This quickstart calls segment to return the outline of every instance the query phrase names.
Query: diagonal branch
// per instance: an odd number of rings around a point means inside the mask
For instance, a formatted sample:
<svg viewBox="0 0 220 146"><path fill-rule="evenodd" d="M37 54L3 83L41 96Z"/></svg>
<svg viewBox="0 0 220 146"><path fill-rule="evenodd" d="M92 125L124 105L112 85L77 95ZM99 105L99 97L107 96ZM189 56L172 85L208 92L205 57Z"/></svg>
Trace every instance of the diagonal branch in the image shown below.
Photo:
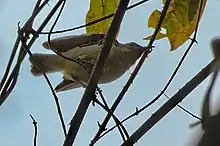
<svg viewBox="0 0 220 146"><path fill-rule="evenodd" d="M195 118L200 121L203 120L201 118L195 115L185 108L178 104L177 105L181 110L194 118ZM167 95L168 94L163 93L163 95L169 99L171 98Z"/></svg>
<svg viewBox="0 0 220 146"><path fill-rule="evenodd" d="M136 67L132 73L130 77L126 83L124 87L116 99L111 108L112 113L113 113L123 98L125 94L134 80L136 76L144 62L150 52L149 50L146 50L142 56ZM170 2L170 0L167 0L164 7L159 20L151 39L148 44L148 48L151 48L152 45L155 40L157 35L160 30L163 20L165 19L166 13L168 9ZM110 119L111 116L112 115L108 114L107 115L102 123L101 127L100 128L93 139L94 140L98 138L104 130L107 124Z"/></svg>
<svg viewBox="0 0 220 146"><path fill-rule="evenodd" d="M123 133L123 131L127 139L128 137L129 139L129 135L126 129L120 120L113 114L108 105L105 99L103 94L102 93L101 89L97 86L97 90L104 104L102 105L97 99L96 102L97 103L105 110L110 114L111 114L111 115L115 122L116 126L117 128L118 126L118 129L124 141L125 141ZM96 141L92 141L90 144L90 146L93 146L94 145Z"/></svg>
<svg viewBox="0 0 220 146"><path fill-rule="evenodd" d="M42 9L48 2L50 0L44 0L44 2L40 5L40 0L38 0L36 5L32 14L25 24L23 28L19 30L18 35L18 37L16 41L10 57L8 65L6 69L6 71L0 84L0 89L2 89L0 96L0 107L10 94L12 90L13 90L15 86L17 81L20 68L21 65L23 60L27 53L31 54L30 50L29 50L38 37L38 35L44 28L60 6L62 4L63 0L58 1L45 19L39 27L35 33L33 29L32 26L33 21ZM44 76L52 91L55 101L60 119L64 133L65 135L66 133L65 126L58 100L58 99L49 80L46 75ZM10 72L11 65L13 61L20 42L22 42L22 43L15 67L13 69L9 77L8 76L9 70ZM27 40L27 38L31 32L34 32L33 36L30 40L26 46ZM40 6L38 7L39 4Z"/></svg>
<svg viewBox="0 0 220 146"><path fill-rule="evenodd" d="M6 70L0 83L0 90L1 92L2 88L4 85L8 76L10 69L16 53L20 43L20 39L19 35L18 35L13 48L11 54L7 65ZM23 30L29 27L33 22L36 17L43 8L48 2L50 0L45 0L38 8L39 0L36 4L33 12L31 16L27 21L24 26L22 30ZM1 102L0 105L2 104Z"/></svg>
<svg viewBox="0 0 220 146"><path fill-rule="evenodd" d="M118 128L120 134L124 142L125 142L126 139L123 133L123 131L128 139L129 137L129 135L126 129L117 117L111 113L109 108L103 104L98 100L95 100L95 102L107 112L109 113L109 111L114 120ZM96 143L94 142L92 143L90 143L89 146L92 146Z"/></svg>
<svg viewBox="0 0 220 146"><path fill-rule="evenodd" d="M77 110L74 116L71 121L70 130L69 128L68 134L64 142L64 146L72 146L73 143L77 134L83 119L85 115L90 103L94 97L95 91L99 77L99 76L108 56L109 53L112 46L113 41L115 38L123 18L129 2L129 0L120 0L120 2L116 11L115 15L109 28L103 45L100 53L99 54L97 61L94 67L90 77L89 81L82 98Z"/></svg>
<svg viewBox="0 0 220 146"><path fill-rule="evenodd" d="M73 62L80 65L83 68L88 72L88 70L85 66L80 60L69 58L65 56L61 53L55 49L51 42L51 38L52 32L56 25L60 17L66 3L66 1L67 0L63 1L63 3L59 12L55 20L50 29L48 36L48 40L49 48L55 53L59 56L65 59Z"/></svg>
<svg viewBox="0 0 220 146"><path fill-rule="evenodd" d="M40 71L42 71L44 77L46 81L49 86L49 87L52 92L54 99L57 109L57 110L60 120L64 135L66 137L67 134L64 120L61 109L59 102L59 100L54 90L53 91L53 87L48 77L44 71L41 66L41 64L39 64L33 57L33 62ZM27 49L27 47L23 42L23 45L22 43L23 47L30 57L34 56L33 55L29 49Z"/></svg>
<svg viewBox="0 0 220 146"><path fill-rule="evenodd" d="M113 13L111 14L110 14L106 16L99 19L93 21L86 24L85 24L72 28L61 30L50 32L42 32L39 34L48 34L52 33L50 34L62 33L76 30L82 28L93 25L97 23L105 20L108 19L112 18L114 15L114 13ZM146 2L150 1L148 0L142 0L134 4L129 6L130 7L127 7L126 11L134 8L145 3Z"/></svg>
<svg viewBox="0 0 220 146"><path fill-rule="evenodd" d="M214 59L213 61L209 63L206 67L195 76L186 84L175 94L163 105L146 121L136 130L126 142L121 145L123 146L127 146L127 145L136 143L142 136L146 133L155 125L167 114L176 106L177 106L179 102L180 102L189 94L203 81L213 72L212 66L214 65L215 61Z"/></svg>
<svg viewBox="0 0 220 146"><path fill-rule="evenodd" d="M5 85L1 92L0 99L0 107L7 98L10 94L14 87L17 81L20 68L21 64L23 60L26 55L26 51L22 48L20 50L16 64L8 79L6 83L5 82L7 78L7 75L4 82L3 80L1 83L1 85ZM61 4L62 4L63 0L61 0L57 2L57 3L45 19L39 27L37 31L35 32L33 36L29 42L27 46L27 50L28 48L29 50L38 37L38 35L44 28L48 23L49 21L57 10ZM35 17L32 15L28 21L31 24L33 21ZM44 3L46 5L49 0L46 0L42 3L41 7ZM35 11L35 13L37 13L38 14L40 12ZM40 8L40 7L38 9L42 10ZM26 26L27 25L23 26L26 27ZM16 47L15 50L17 49ZM19 39L20 41L20 38ZM13 50L14 52L14 49ZM13 57L14 59L14 56ZM13 59L12 60L13 62Z"/></svg>
<svg viewBox="0 0 220 146"><path fill-rule="evenodd" d="M170 85L174 78L178 72L183 63L192 47L195 43L197 43L196 39L199 25L199 21L201 16L202 10L203 0L201 0L200 6L199 9L198 16L197 20L194 34L192 39L191 40L190 38L191 42L181 58L178 63L175 69L170 77L168 81L165 85L161 92L146 105L144 109L145 109L150 106L154 103L163 95Z"/></svg>

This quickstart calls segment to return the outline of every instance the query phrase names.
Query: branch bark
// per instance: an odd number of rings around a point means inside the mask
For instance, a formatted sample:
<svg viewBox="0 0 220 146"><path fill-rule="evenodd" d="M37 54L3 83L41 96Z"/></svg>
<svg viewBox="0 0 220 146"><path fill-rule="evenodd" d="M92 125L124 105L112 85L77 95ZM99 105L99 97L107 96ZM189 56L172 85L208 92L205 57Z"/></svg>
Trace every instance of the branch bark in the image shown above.
<svg viewBox="0 0 220 146"><path fill-rule="evenodd" d="M151 49L150 50L146 50L143 54L141 58L133 71L131 75L127 81L125 85L114 102L111 108L112 113L114 112L128 90L130 86L134 80L139 71L143 64L145 60L148 56L151 51ZM153 43L155 40L157 35L160 30L162 24L168 10L171 0L166 0L165 4L163 9L159 20L151 39L148 44L148 48L153 48L152 47ZM92 143L98 139L98 138L102 133L106 127L111 117L112 116L108 113L105 118L96 134L93 139L92 142Z"/></svg>
<svg viewBox="0 0 220 146"><path fill-rule="evenodd" d="M120 2L117 9L114 17L111 24L110 28L109 28L106 36L105 41L100 52L96 63L91 74L89 81L82 98L77 110L74 116L71 121L70 126L67 137L66 138L63 145L66 146L72 146L72 144L73 144L81 124L83 119L90 104L94 96L95 92L95 88L96 88L100 73L105 63L112 46L113 41L115 38L123 18L128 5L130 0L120 0Z"/></svg>
<svg viewBox="0 0 220 146"><path fill-rule="evenodd" d="M145 134L155 125L167 114L180 102L189 94L203 81L214 71L212 67L214 65L215 61L215 59L209 63L206 67L195 76L186 84L174 95L162 106L146 121L134 132L126 142L121 145L122 146L126 146L131 145L135 143Z"/></svg>

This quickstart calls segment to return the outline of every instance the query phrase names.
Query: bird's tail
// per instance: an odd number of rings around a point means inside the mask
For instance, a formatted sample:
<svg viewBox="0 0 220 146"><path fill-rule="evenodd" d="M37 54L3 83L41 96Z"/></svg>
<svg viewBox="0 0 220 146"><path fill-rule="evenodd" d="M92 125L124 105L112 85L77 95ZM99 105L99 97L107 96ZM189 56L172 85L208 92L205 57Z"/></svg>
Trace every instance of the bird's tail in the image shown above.
<svg viewBox="0 0 220 146"><path fill-rule="evenodd" d="M50 73L63 71L64 69L64 65L65 67L64 63L65 63L64 59L54 54L40 54L36 53L32 55L29 59L31 63L31 73L35 76L39 76L43 74L42 70L43 71L46 73ZM35 61L40 65L41 69L41 71L38 67L34 61Z"/></svg>

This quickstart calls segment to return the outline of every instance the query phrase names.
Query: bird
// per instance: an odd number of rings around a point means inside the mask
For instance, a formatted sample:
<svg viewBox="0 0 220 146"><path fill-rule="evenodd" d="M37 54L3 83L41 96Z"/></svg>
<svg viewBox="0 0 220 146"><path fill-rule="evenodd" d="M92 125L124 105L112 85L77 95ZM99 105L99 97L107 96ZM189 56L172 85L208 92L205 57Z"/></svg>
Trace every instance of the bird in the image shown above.
<svg viewBox="0 0 220 146"><path fill-rule="evenodd" d="M35 53L29 57L30 65L30 70L33 76L40 76L44 73L49 74L49 73L62 72L63 74L63 80L53 89L57 92L70 90L76 88L82 87L86 87L92 69L96 62L97 57L101 49L106 34L83 34L79 35L74 35L61 37L53 39L50 42L46 41L42 45L45 49L54 50L63 55L51 54ZM134 42L124 43L126 44L119 43L116 38L113 42L111 50L105 64L103 68L99 79L98 84L104 84L112 82L116 80L122 76L140 57L144 51L146 51L148 47L144 47ZM35 62L36 61L40 65L39 69ZM76 60L80 63L75 62L68 59Z"/></svg>

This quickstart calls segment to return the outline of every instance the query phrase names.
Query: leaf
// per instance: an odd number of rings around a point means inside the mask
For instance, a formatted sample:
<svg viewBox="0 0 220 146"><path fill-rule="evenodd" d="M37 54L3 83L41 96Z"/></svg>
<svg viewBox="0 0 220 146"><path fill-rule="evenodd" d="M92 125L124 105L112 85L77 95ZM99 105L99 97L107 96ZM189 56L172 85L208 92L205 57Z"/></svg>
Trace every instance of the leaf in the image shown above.
<svg viewBox="0 0 220 146"><path fill-rule="evenodd" d="M171 51L175 50L185 42L186 42L193 32L194 32L198 18L199 8L200 3L196 3L197 0L172 0L165 18L162 24L162 28L166 29L166 33L161 33L161 29L156 38L156 40L158 40L162 38L167 37L170 43L171 49L170 48ZM154 10L151 14L148 19L148 26L149 28L153 28L155 29L159 20L161 13L159 10ZM207 1L207 0L203 1L202 11L201 16L203 12ZM151 34L150 36L143 38L146 40L151 39ZM165 0L163 0L164 4Z"/></svg>
<svg viewBox="0 0 220 146"><path fill-rule="evenodd" d="M88 23L97 20L115 12L117 6L119 2L119 0L91 0L90 3L90 8L88 12L87 11L86 19L86 23ZM89 26L86 27L86 32L89 33L106 33L112 21L112 18L102 21L97 23L93 25Z"/></svg>
<svg viewBox="0 0 220 146"><path fill-rule="evenodd" d="M161 13L159 10L154 10L149 17L148 22L148 27L151 28L149 27L155 28L158 22L157 21L159 20Z"/></svg>
<svg viewBox="0 0 220 146"><path fill-rule="evenodd" d="M188 0L183 0L179 1L173 1L175 2L171 3L171 7L173 7L173 13L176 17L180 24L182 24L184 26L188 24L189 24L188 13L188 8L189 8L188 4Z"/></svg>
<svg viewBox="0 0 220 146"><path fill-rule="evenodd" d="M196 10L199 9L199 1L197 0L190 0L189 4L189 8L188 15L190 21L192 21L194 17L196 14Z"/></svg>
<svg viewBox="0 0 220 146"><path fill-rule="evenodd" d="M166 37L166 34L162 33L159 32L156 37L156 40L162 39L162 38ZM146 40L150 40L152 37L152 35L144 38L142 39Z"/></svg>

